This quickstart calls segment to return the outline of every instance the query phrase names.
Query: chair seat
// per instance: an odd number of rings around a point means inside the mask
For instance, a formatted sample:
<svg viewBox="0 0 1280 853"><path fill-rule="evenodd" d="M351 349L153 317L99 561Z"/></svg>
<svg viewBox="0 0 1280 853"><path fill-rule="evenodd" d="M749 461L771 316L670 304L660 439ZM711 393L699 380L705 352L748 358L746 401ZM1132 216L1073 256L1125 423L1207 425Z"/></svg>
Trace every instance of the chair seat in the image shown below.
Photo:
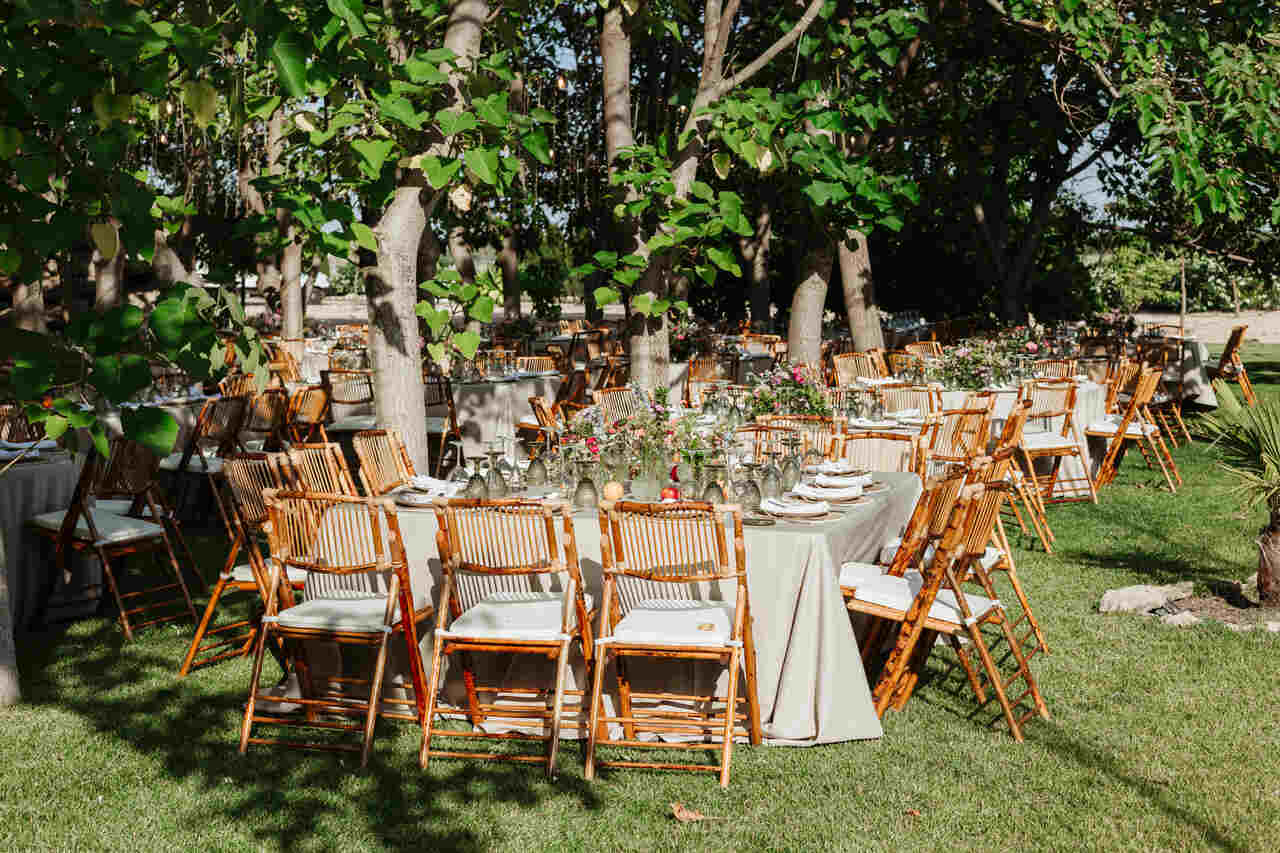
<svg viewBox="0 0 1280 853"><path fill-rule="evenodd" d="M103 543L119 544L161 537L164 531L162 526L145 520L130 518L107 511L95 511L92 516ZM60 530L68 510L58 510L34 517L30 523L42 528L55 531ZM74 534L76 539L88 541L91 535L85 516L81 514L77 521Z"/></svg>
<svg viewBox="0 0 1280 853"><path fill-rule="evenodd" d="M1074 450L1078 447L1071 437L1065 437L1055 432L1024 432L1022 439L1023 447L1029 451Z"/></svg>
<svg viewBox="0 0 1280 853"><path fill-rule="evenodd" d="M528 429L538 429L542 426L535 416L522 416L517 423L517 427Z"/></svg>
<svg viewBox="0 0 1280 853"><path fill-rule="evenodd" d="M188 461L185 471L191 473L217 473L221 471L223 463L222 459L214 455L202 455L193 454ZM173 472L179 471L184 453L179 451L170 454L160 461L159 466L161 470Z"/></svg>
<svg viewBox="0 0 1280 853"><path fill-rule="evenodd" d="M1120 426L1119 421L1107 418L1093 423L1086 430L1086 434L1112 436L1116 435ZM1125 437L1140 438L1145 434L1150 435L1157 433L1159 428L1151 424L1140 424L1132 420L1125 431Z"/></svg>
<svg viewBox="0 0 1280 853"><path fill-rule="evenodd" d="M236 583L256 583L252 568L248 563L237 565L233 567L230 580ZM296 586L300 584L305 584L307 573L304 569L294 568L289 568L289 580L291 585Z"/></svg>
<svg viewBox="0 0 1280 853"><path fill-rule="evenodd" d="M709 601L690 600L650 599L638 602L617 625L612 636L617 643L656 646L673 646L696 645L721 646L729 644L735 608L732 604Z"/></svg>
<svg viewBox="0 0 1280 853"><path fill-rule="evenodd" d="M561 632L564 594L560 592L506 591L492 594L469 608L449 626L446 636L484 639L541 642L559 642ZM590 595L584 597L588 612L593 607ZM577 628L576 613L571 613L571 627Z"/></svg>
<svg viewBox="0 0 1280 853"><path fill-rule="evenodd" d="M885 575L867 580L857 587L853 597L858 601L889 608L906 613L923 585L923 577L917 572L910 572L904 577ZM959 624L964 620L954 593L950 590L940 589L929 612L929 617L936 620ZM979 618L992 609L996 602L983 596L966 594L965 599L974 618Z"/></svg>
<svg viewBox="0 0 1280 853"><path fill-rule="evenodd" d="M95 511L106 512L122 516L126 516L133 502L131 499L97 499ZM151 515L150 507L144 503L142 507L142 512L146 517Z"/></svg>
<svg viewBox="0 0 1280 853"><path fill-rule="evenodd" d="M901 537L896 537L887 541L881 549L880 554L880 563L888 567L892 562L902 544ZM936 548L935 544L927 544L924 554L924 558L926 562L931 561Z"/></svg>
<svg viewBox="0 0 1280 853"><path fill-rule="evenodd" d="M386 598L379 596L356 598L314 598L280 612L276 620L281 627L364 633L377 633L383 630ZM398 604L393 611L393 623L401 619ZM424 602L417 602L414 606L422 610Z"/></svg>
<svg viewBox="0 0 1280 853"><path fill-rule="evenodd" d="M842 564L838 583L842 587L856 587L865 580L881 576L884 572L884 567L877 564L852 561Z"/></svg>
<svg viewBox="0 0 1280 853"><path fill-rule="evenodd" d="M335 420L325 428L329 432L357 432L377 428L376 415L354 415L344 418Z"/></svg>

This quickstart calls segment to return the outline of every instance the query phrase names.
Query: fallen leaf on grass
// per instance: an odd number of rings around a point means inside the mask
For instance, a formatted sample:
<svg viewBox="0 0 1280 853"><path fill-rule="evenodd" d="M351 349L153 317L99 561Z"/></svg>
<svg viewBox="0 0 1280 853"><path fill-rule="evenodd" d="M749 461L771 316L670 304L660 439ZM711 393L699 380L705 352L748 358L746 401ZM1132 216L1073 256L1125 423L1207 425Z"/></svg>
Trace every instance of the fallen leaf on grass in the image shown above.
<svg viewBox="0 0 1280 853"><path fill-rule="evenodd" d="M912 808L908 808L905 813L907 816L916 817L920 817L921 813L918 809Z"/></svg>
<svg viewBox="0 0 1280 853"><path fill-rule="evenodd" d="M683 803L675 802L671 804L671 811L673 816L678 822L685 823L697 822L707 820L720 820L725 818L717 817L708 817L699 811L686 807Z"/></svg>

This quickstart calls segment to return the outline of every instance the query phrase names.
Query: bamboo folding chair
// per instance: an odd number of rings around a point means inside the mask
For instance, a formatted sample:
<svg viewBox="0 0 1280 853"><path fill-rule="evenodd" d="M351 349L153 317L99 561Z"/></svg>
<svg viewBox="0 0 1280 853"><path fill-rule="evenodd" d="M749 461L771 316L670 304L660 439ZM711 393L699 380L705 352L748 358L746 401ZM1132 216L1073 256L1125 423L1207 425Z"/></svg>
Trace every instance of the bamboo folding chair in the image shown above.
<svg viewBox="0 0 1280 853"><path fill-rule="evenodd" d="M33 532L56 543L55 565L67 573L67 552L91 552L101 561L103 573L118 610L118 618L126 639L131 640L136 629L189 617L195 624L196 612L172 542L176 538L197 579L200 573L171 510L164 504L154 484L159 461L155 454L142 445L120 437L112 441L108 460L92 449L86 458L68 508L39 515L27 521ZM158 553L165 553L174 582L156 584L131 592L124 592L115 573L125 557L148 552L159 565ZM131 617L159 611L162 615L135 624ZM181 593L181 598L168 598L174 589Z"/></svg>
<svg viewBox="0 0 1280 853"><path fill-rule="evenodd" d="M17 443L37 442L45 439L44 422L31 422L28 418L23 404L14 403L0 403L0 440Z"/></svg>
<svg viewBox="0 0 1280 853"><path fill-rule="evenodd" d="M378 716L422 722L426 695L426 680L418 643L418 626L433 614L429 602L414 595L394 502L387 498L367 498L269 489L263 494L268 511L267 529L271 558L265 614L261 620L239 746L242 755L250 743L360 753L360 767L366 767ZM258 692L266 644L277 639L284 642L325 641L376 649L370 677L329 679L323 690L307 667L299 672L303 696L296 698ZM381 694L389 644L393 636L404 642L414 695L414 700L384 699ZM363 745L295 741L251 736L255 724L363 733ZM283 607L282 591L298 569L307 572L306 602ZM260 703L271 709L281 703L302 705L306 715L288 716L258 710ZM383 704L410 705L411 715L381 710ZM348 722L353 717L364 717L363 722Z"/></svg>
<svg viewBox="0 0 1280 853"><path fill-rule="evenodd" d="M923 360L920 356L904 351L890 351L885 354L887 359L889 374L897 376L901 376L922 366Z"/></svg>
<svg viewBox="0 0 1280 853"><path fill-rule="evenodd" d="M283 448L286 419L288 415L289 397L285 389L275 388L267 388L251 397L240 432L239 449L243 452L274 452Z"/></svg>
<svg viewBox="0 0 1280 853"><path fill-rule="evenodd" d="M1110 415L1086 428L1086 436L1107 439L1108 446L1096 478L1099 487L1109 483L1116 477L1121 452L1130 441L1137 444L1149 468L1153 468L1152 459L1156 461L1171 491L1176 494L1175 480L1180 485L1182 480L1158 427L1154 424L1147 406L1160 380L1161 370L1157 367L1143 369L1134 391L1122 416Z"/></svg>
<svg viewBox="0 0 1280 853"><path fill-rule="evenodd" d="M845 433L846 419L842 417L828 417L820 415L764 415L757 418L759 423L772 427L778 427L794 430L802 439L802 454L809 455L812 450L821 455L823 459L835 459L839 452L839 443Z"/></svg>
<svg viewBox="0 0 1280 853"><path fill-rule="evenodd" d="M1008 509L1024 535L1034 532L1047 553L1052 553L1052 544L1056 538L1049 524L1045 508L1038 489L1032 486L1020 466L1011 465L1005 479L1012 487L1007 504ZM996 443L996 452L1020 447L1025 423L1033 402L1029 398L1016 401L1005 420L1001 434ZM1032 525L1029 531L1027 521Z"/></svg>
<svg viewBox="0 0 1280 853"><path fill-rule="evenodd" d="M360 465L358 474L368 496L381 496L407 483L416 474L399 431L379 429L356 432L352 443Z"/></svg>
<svg viewBox="0 0 1280 853"><path fill-rule="evenodd" d="M581 410L589 407L588 384L588 378L584 370L572 370L560 383L552 407L567 424Z"/></svg>
<svg viewBox="0 0 1280 853"><path fill-rule="evenodd" d="M1141 371L1141 366L1138 362L1125 358L1120 358L1113 362L1108 371L1106 400L1104 410L1106 414L1119 413L1121 405L1121 397L1124 397L1126 404Z"/></svg>
<svg viewBox="0 0 1280 853"><path fill-rule="evenodd" d="M644 403L632 388L625 387L616 387L597 390L593 392L593 399L603 412L606 422L611 424L625 419L641 412L644 408Z"/></svg>
<svg viewBox="0 0 1280 853"><path fill-rule="evenodd" d="M451 382L446 376L425 376L424 381L424 398L427 409L443 410L443 414L425 417L427 435L440 434L440 439L434 474L439 477L443 466L446 441L451 440L458 442L458 457L455 465L463 465L465 461L461 445L462 439Z"/></svg>
<svg viewBox="0 0 1280 853"><path fill-rule="evenodd" d="M624 386L628 380L629 362L626 358L611 356L604 356L603 361L596 373L592 384L593 390Z"/></svg>
<svg viewBox="0 0 1280 853"><path fill-rule="evenodd" d="M289 441L302 443L314 441L317 437L322 442L329 441L324 427L330 417L330 402L326 389L320 384L299 389L290 396L285 421L285 431Z"/></svg>
<svg viewBox="0 0 1280 853"><path fill-rule="evenodd" d="M544 762L548 776L554 776L563 715L566 674L571 646L577 639L590 674L593 659L590 598L584 594L571 512L567 504L520 500L436 500L437 544L443 569L443 584L437 609L430 677L419 762L425 769L431 756L509 760L519 762ZM512 691L542 706L482 703L470 657L471 652L521 653L544 656L555 660L554 686ZM472 731L435 729L436 697L446 656L457 653L463 668ZM433 737L538 740L546 742L546 755L445 751L431 748ZM544 724L542 735L513 732L492 735L477 728L488 719L539 720ZM582 698L584 691L571 691Z"/></svg>
<svg viewBox="0 0 1280 853"><path fill-rule="evenodd" d="M548 373L558 371L554 358L547 356L518 356L516 366L518 371L528 373Z"/></svg>
<svg viewBox="0 0 1280 853"><path fill-rule="evenodd" d="M878 376L882 378L887 378L890 374L886 361L884 348L874 347L867 350L866 352L872 359Z"/></svg>
<svg viewBox="0 0 1280 853"><path fill-rule="evenodd" d="M913 411L917 412L919 417L928 418L942 409L940 391L936 387L912 385L905 383L880 384L875 391L883 403L886 414L903 414Z"/></svg>
<svg viewBox="0 0 1280 853"><path fill-rule="evenodd" d="M295 356L281 343L268 343L265 347L268 358L269 381L279 387L283 387L290 383L299 383L303 381L299 364Z"/></svg>
<svg viewBox="0 0 1280 853"><path fill-rule="evenodd" d="M277 461L265 453L232 454L224 460L220 476L226 487L227 499L220 504L226 508L225 519L231 540L231 547L178 674L179 678L186 677L191 671L226 659L249 655L260 626L257 618L241 620L211 629L215 611L224 595L237 592L249 593L265 603L269 570L257 541L267 517L263 494L265 490L283 486ZM301 590L305 581L305 573L298 571L291 574L281 590L282 605L293 606L292 592ZM247 563L236 562L243 549ZM239 632L231 636L222 636L234 631Z"/></svg>
<svg viewBox="0 0 1280 853"><path fill-rule="evenodd" d="M746 720L746 735L754 746L762 742L741 508L690 501L660 504L602 502L600 516L604 580L600 638L596 641L589 741L587 747L585 777L593 780L596 766L718 771L720 786L728 787L732 747L738 720ZM633 691L627 674L627 660L637 657L714 661L728 664L727 696L721 697ZM701 749L720 752L719 766L635 761L596 761L598 747ZM609 654L615 655L619 714L607 717L601 704L605 665ZM692 598L697 585L731 582L736 586L733 602ZM676 743L640 740L639 734L701 734L710 742ZM635 707L634 700L689 703L701 710L662 711ZM727 516L732 522L735 555L731 564L723 519ZM745 669L745 697L739 697L739 668ZM608 729L611 724L621 725L623 737L615 740ZM746 715L738 711L738 702L745 700Z"/></svg>
<svg viewBox="0 0 1280 853"><path fill-rule="evenodd" d="M832 358L838 387L856 386L859 379L874 379L883 378L873 356L869 353L861 352L840 353Z"/></svg>
<svg viewBox="0 0 1280 853"><path fill-rule="evenodd" d="M183 449L165 456L159 463L159 469L181 474L185 472L214 474L220 469L222 458L237 450L239 433L246 414L248 398L240 396L225 396L205 402Z"/></svg>
<svg viewBox="0 0 1280 853"><path fill-rule="evenodd" d="M219 383L219 391L224 396L250 396L258 392L257 384L254 373L234 373L223 378Z"/></svg>
<svg viewBox="0 0 1280 853"><path fill-rule="evenodd" d="M727 380L722 362L716 356L701 356L693 359L690 363L687 380L684 389L684 401L686 406L690 408L701 408L707 387Z"/></svg>
<svg viewBox="0 0 1280 853"><path fill-rule="evenodd" d="M1033 401L1028 420L1043 419L1051 426L1048 430L1036 432L1023 432L1021 447L1026 475L1031 478L1039 490L1041 503L1085 500L1082 496L1055 498L1054 492L1059 484L1072 484L1084 481L1088 487L1089 501L1097 502L1096 486L1087 465L1080 434L1074 422L1074 410L1077 390L1073 381L1042 380L1028 383L1021 389L1019 398ZM1060 478L1061 463L1066 457L1079 460L1083 473L1082 477ZM1035 469L1035 460L1052 459L1052 466L1049 474L1039 475ZM1061 427L1055 430L1050 424L1054 418L1062 418Z"/></svg>
<svg viewBox="0 0 1280 853"><path fill-rule="evenodd" d="M1257 399L1240 354L1239 350L1248 327L1247 325L1234 326L1217 367L1209 369L1210 378L1229 381L1233 379L1237 381L1247 404L1251 406L1256 405Z"/></svg>
<svg viewBox="0 0 1280 853"><path fill-rule="evenodd" d="M789 427L757 423L743 426L734 431L734 435L747 443L750 449L751 458L758 462L770 455L785 455L788 449L787 445L791 437L801 438L798 431Z"/></svg>
<svg viewBox="0 0 1280 853"><path fill-rule="evenodd" d="M277 458L283 462L284 478L288 487L296 490L331 494L358 495L344 455L339 445L332 443L294 444Z"/></svg>
<svg viewBox="0 0 1280 853"><path fill-rule="evenodd" d="M1073 379L1076 375L1077 365L1076 360L1071 358L1062 359L1040 359L1033 362L1034 370L1037 376L1048 378Z"/></svg>
<svg viewBox="0 0 1280 853"><path fill-rule="evenodd" d="M1179 428L1187 442L1191 443L1191 437L1183 419L1181 410L1185 389L1182 366L1183 356L1183 340L1178 339L1164 339L1141 345L1140 358L1144 366L1158 367L1162 376L1147 407L1158 419L1158 423L1174 448L1179 446L1175 425ZM1166 376L1171 366L1176 377L1170 381ZM1119 402L1124 403L1123 396Z"/></svg>
<svg viewBox="0 0 1280 853"><path fill-rule="evenodd" d="M871 431L850 433L841 437L841 457L859 469L883 472L908 472L924 476L927 449L923 446L920 435Z"/></svg>
<svg viewBox="0 0 1280 853"><path fill-rule="evenodd" d="M954 461L966 461L985 452L987 444L994 396L966 401L964 408L940 411L935 420L925 425L922 440L928 448L931 456L937 460Z"/></svg>
<svg viewBox="0 0 1280 853"><path fill-rule="evenodd" d="M374 403L372 370L354 369L331 369L321 371L321 384L328 397L330 408L335 405L358 405Z"/></svg>
<svg viewBox="0 0 1280 853"><path fill-rule="evenodd" d="M532 415L521 419L515 427L524 434L526 440L531 442L534 449L544 445L547 441L558 442L563 426L557 418L555 411L545 398L533 395L529 400Z"/></svg>
<svg viewBox="0 0 1280 853"><path fill-rule="evenodd" d="M943 354L942 344L935 340L922 341L906 343L903 348L906 353L922 359L933 358L941 358Z"/></svg>

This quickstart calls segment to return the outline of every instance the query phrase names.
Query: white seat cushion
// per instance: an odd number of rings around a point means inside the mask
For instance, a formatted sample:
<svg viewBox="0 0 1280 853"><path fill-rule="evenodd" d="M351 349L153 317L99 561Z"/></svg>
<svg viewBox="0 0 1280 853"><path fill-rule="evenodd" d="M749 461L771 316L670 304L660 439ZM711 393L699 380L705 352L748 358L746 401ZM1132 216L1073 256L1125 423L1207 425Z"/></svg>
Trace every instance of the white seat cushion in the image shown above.
<svg viewBox="0 0 1280 853"><path fill-rule="evenodd" d="M551 642L560 640L564 596L563 592L504 591L491 594L466 610L461 616L450 624L447 632L447 636L487 639L504 639ZM590 596L584 596L588 612L594 604ZM571 612L571 626L576 627L576 607Z"/></svg>
<svg viewBox="0 0 1280 853"><path fill-rule="evenodd" d="M280 612L277 620L280 625L286 627L367 633L382 631L386 602L385 596L334 598L314 598ZM393 622L400 620L400 614L398 604L393 611ZM427 602L420 600L414 603L418 611L427 606ZM290 571L291 582L294 573Z"/></svg>
<svg viewBox="0 0 1280 853"><path fill-rule="evenodd" d="M525 428L535 429L540 428L540 424L536 416L528 415L520 418L518 422L518 426Z"/></svg>
<svg viewBox="0 0 1280 853"><path fill-rule="evenodd" d="M185 471L193 473L217 473L221 471L222 465L222 459L212 454L200 455L194 454L189 458ZM170 471L179 471L184 452L176 452L170 454L161 460L159 466L161 470Z"/></svg>
<svg viewBox="0 0 1280 853"><path fill-rule="evenodd" d="M613 636L617 642L644 645L670 646L685 645L724 645L729 643L735 607L728 603L694 600L649 599L638 602L616 626Z"/></svg>
<svg viewBox="0 0 1280 853"><path fill-rule="evenodd" d="M148 521L130 518L110 512L95 511L92 518L103 542L115 544L159 537L163 535L163 528L159 525ZM37 516L31 520L33 524L46 529L59 530L65 518L67 510L59 510ZM89 540L90 532L85 518L82 513L76 522L75 537L82 540Z"/></svg>
<svg viewBox="0 0 1280 853"><path fill-rule="evenodd" d="M123 516L127 514L132 504L132 499L99 499L96 501L95 512L101 511ZM150 508L145 502L142 506L142 513L146 516L151 516ZM97 517L95 514L95 522Z"/></svg>
<svg viewBox="0 0 1280 853"><path fill-rule="evenodd" d="M1118 432L1120 424L1118 419L1112 419L1112 415L1102 420L1096 421L1087 428L1086 432L1113 436ZM1125 432L1125 437L1141 438L1144 432L1149 435L1157 433L1158 428L1151 424L1140 424L1135 421L1131 421Z"/></svg>
<svg viewBox="0 0 1280 853"><path fill-rule="evenodd" d="M1024 432L1022 439L1023 447L1028 450L1054 450L1058 449L1069 450L1077 447L1071 437L1063 437L1058 432L1045 432Z"/></svg>
<svg viewBox="0 0 1280 853"><path fill-rule="evenodd" d="M854 596L856 600L905 612L909 609L917 594L923 585L923 577L917 572L908 572L904 578L887 575L867 580L857 588ZM946 589L940 589L929 612L929 618L960 624L962 615L953 592ZM965 599L974 618L980 617L991 609L995 602L983 596L966 594Z"/></svg>
<svg viewBox="0 0 1280 853"><path fill-rule="evenodd" d="M879 577L884 571L884 567L876 564L857 562L847 562L842 564L839 579L840 587L856 587L863 581L870 578Z"/></svg>
<svg viewBox="0 0 1280 853"><path fill-rule="evenodd" d="M231 580L236 583L254 583L255 579L250 565L246 563L234 566L231 573ZM288 572L290 584L295 585L306 582L307 571L297 568L290 568ZM270 566L267 571L270 572Z"/></svg>
<svg viewBox="0 0 1280 853"><path fill-rule="evenodd" d="M376 415L353 415L341 419L337 419L325 428L327 432L356 432L377 428Z"/></svg>

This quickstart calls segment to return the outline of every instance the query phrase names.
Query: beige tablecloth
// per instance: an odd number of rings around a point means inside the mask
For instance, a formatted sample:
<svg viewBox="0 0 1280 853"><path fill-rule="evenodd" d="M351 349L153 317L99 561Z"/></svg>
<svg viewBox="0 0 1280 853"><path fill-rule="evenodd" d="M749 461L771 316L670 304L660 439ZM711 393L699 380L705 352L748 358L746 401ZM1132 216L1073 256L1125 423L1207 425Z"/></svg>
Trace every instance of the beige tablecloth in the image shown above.
<svg viewBox="0 0 1280 853"><path fill-rule="evenodd" d="M878 475L891 488L862 504L852 506L835 521L805 524L780 522L767 528L747 527L744 532L748 567L748 583L757 655L758 693L766 739L772 744L807 745L879 737L883 732L873 709L855 635L838 587L839 565L846 560L874 561L885 541L900 534L921 492L920 480L911 474L887 473ZM409 559L414 596L436 598L441 571L435 545L436 523L431 510L400 508L399 523ZM727 673L697 663L629 667L632 683L676 690L694 685L703 690L711 688L710 674L722 679L717 687L723 695ZM532 656L475 655L477 668L489 675L496 673L506 687L550 684L549 663ZM593 510L574 515L574 528L586 589L599 603L602 583L598 515ZM462 703L461 678L453 673L445 679L444 695L449 702ZM407 681L402 655L397 655L388 672L390 690ZM733 599L733 587L703 590L704 597ZM570 673L571 686L586 687L580 659ZM429 628L420 640L426 661L430 660L431 642ZM336 663L318 654L312 665L323 671ZM566 737L578 737L576 730L566 729Z"/></svg>
<svg viewBox="0 0 1280 853"><path fill-rule="evenodd" d="M478 458L484 454L486 442L497 437L500 424L510 432L521 418L534 415L529 403L529 397L541 396L553 401L561 379L555 374L508 381L464 383L453 383L453 393L459 427L462 433L464 454L468 458ZM442 408L428 411L428 416L442 417L446 412Z"/></svg>

